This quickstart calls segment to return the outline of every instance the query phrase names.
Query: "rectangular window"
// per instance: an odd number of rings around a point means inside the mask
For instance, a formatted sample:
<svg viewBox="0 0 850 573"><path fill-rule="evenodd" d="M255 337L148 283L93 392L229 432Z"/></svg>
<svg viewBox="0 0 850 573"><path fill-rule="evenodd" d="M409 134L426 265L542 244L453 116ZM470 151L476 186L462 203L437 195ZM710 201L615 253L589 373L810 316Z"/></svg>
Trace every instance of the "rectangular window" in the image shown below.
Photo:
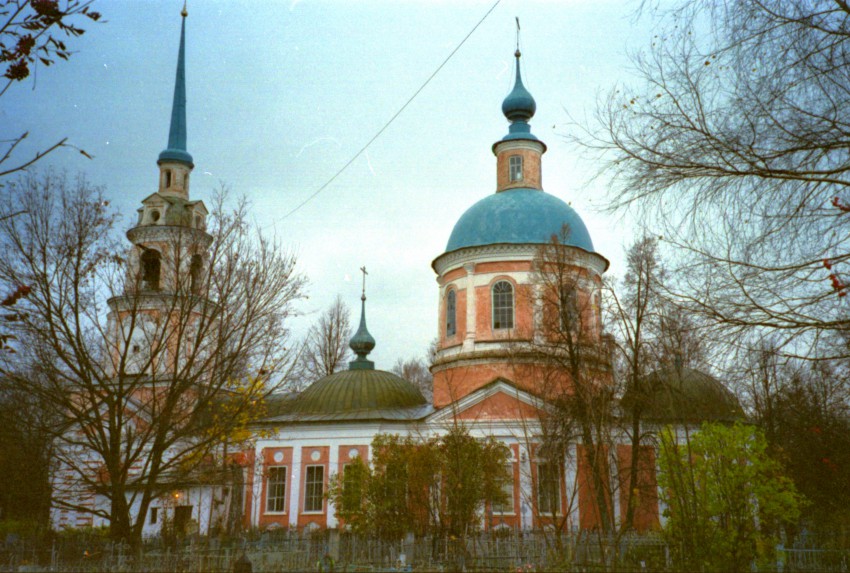
<svg viewBox="0 0 850 573"><path fill-rule="evenodd" d="M151 507L150 510L150 524L156 524L158 520L158 507Z"/></svg>
<svg viewBox="0 0 850 573"><path fill-rule="evenodd" d="M285 512L287 467L272 467L268 469L266 485L266 512L276 512L278 513Z"/></svg>
<svg viewBox="0 0 850 573"><path fill-rule="evenodd" d="M541 463L537 465L538 507L538 511L540 515L554 515L559 513L560 507L560 477L557 464Z"/></svg>
<svg viewBox="0 0 850 573"><path fill-rule="evenodd" d="M304 509L305 512L321 512L323 509L324 483L324 466L308 466L306 470Z"/></svg>
<svg viewBox="0 0 850 573"><path fill-rule="evenodd" d="M503 486L503 490L506 499L504 503L496 503L492 504L492 514L515 514L514 495L514 478L513 463L506 464L508 478Z"/></svg>
<svg viewBox="0 0 850 573"><path fill-rule="evenodd" d="M522 165L522 156L514 155L509 158L510 182L517 182L523 180Z"/></svg>

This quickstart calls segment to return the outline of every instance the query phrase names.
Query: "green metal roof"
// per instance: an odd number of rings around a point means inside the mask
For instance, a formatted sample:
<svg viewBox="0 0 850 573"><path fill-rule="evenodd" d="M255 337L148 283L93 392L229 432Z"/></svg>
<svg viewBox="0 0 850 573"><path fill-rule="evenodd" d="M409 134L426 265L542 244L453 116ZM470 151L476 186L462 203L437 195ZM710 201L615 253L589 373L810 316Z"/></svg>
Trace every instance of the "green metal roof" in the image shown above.
<svg viewBox="0 0 850 573"><path fill-rule="evenodd" d="M342 371L323 378L315 382L286 407L286 414L294 415L311 414L347 414L362 412L418 408L428 403L419 390L411 383L392 373L379 370L355 369Z"/></svg>
<svg viewBox="0 0 850 573"><path fill-rule="evenodd" d="M721 383L711 376L699 370L683 367L671 367L660 369L649 374L645 380L645 391L643 397L631 390L626 392L621 401L622 408L631 412L639 402L643 404L642 419L666 423L698 423L709 421L732 422L743 418L744 414L737 397Z"/></svg>

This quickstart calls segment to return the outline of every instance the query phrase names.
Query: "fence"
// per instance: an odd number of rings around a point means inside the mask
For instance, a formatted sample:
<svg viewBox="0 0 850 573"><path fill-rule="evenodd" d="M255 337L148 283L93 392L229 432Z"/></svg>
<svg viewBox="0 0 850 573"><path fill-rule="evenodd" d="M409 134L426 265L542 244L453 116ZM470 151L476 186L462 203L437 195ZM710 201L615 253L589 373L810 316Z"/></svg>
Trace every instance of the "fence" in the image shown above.
<svg viewBox="0 0 850 573"><path fill-rule="evenodd" d="M278 531L247 538L224 541L213 539L197 539L179 544L166 545L158 541L148 542L136 553L123 544L110 543L98 537L69 539L58 538L47 543L8 542L0 548L0 571L29 572L43 571L64 572L126 572L223 573L233 571L236 563L243 555L250 560L254 572L334 571L496 571L528 573L534 571L673 571L664 539L656 535L631 535L620 537L605 537L584 533L557 536L551 533L505 532L498 534L482 534L462 540L445 537L410 538L393 543L336 532L288 532ZM850 573L850 552L813 549L779 549L776 562L762 571Z"/></svg>

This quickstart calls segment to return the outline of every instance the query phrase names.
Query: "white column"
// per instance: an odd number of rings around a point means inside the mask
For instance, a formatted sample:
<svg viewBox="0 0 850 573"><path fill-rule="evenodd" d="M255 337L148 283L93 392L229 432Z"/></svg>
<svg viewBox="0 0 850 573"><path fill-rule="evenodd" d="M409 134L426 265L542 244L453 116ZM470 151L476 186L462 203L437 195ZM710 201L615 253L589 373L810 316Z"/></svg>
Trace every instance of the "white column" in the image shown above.
<svg viewBox="0 0 850 573"><path fill-rule="evenodd" d="M291 527L297 527L298 512L300 501L300 487L301 465L301 457L302 449L297 441L293 447L291 471L291 476L289 477L290 495L289 520Z"/></svg>
<svg viewBox="0 0 850 573"><path fill-rule="evenodd" d="M264 484L264 448L256 447L255 452L253 468L254 475L253 480L250 523L255 527L259 527L259 519L262 509L261 501Z"/></svg>
<svg viewBox="0 0 850 573"><path fill-rule="evenodd" d="M567 499L570 511L568 524L571 529L578 529L579 521L578 485L577 464L578 466L577 454L577 446L574 444L568 446L565 464L565 485L567 489Z"/></svg>
<svg viewBox="0 0 850 573"><path fill-rule="evenodd" d="M342 474L342 469L339 465L339 445L329 445L328 466L328 482L333 474L333 473L337 473L341 480ZM335 512L335 507L331 499L328 497L327 506L327 528L335 528L338 526L338 522Z"/></svg>
<svg viewBox="0 0 850 573"><path fill-rule="evenodd" d="M519 446L519 457L518 461L519 471L519 480L520 504L519 508L520 516L520 525L522 530L529 530L533 528L533 497L534 493L531 475L531 456L527 447L522 442Z"/></svg>
<svg viewBox="0 0 850 573"><path fill-rule="evenodd" d="M463 343L463 352L471 352L474 348L476 325L476 301L474 281L474 275L475 263L467 263L463 266L467 274L465 283L467 295L466 314L466 331Z"/></svg>

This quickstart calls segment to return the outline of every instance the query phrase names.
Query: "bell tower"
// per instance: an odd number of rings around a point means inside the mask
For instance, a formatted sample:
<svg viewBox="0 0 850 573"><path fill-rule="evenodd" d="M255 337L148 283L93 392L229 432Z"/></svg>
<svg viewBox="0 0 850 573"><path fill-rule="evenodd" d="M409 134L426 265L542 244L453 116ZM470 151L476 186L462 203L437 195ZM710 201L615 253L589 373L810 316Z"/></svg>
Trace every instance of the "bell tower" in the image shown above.
<svg viewBox="0 0 850 573"><path fill-rule="evenodd" d="M159 169L157 191L142 200L135 226L126 232L131 245L128 255L124 293L109 300L111 323L115 333L113 353L116 372L123 368L125 373L155 375L173 367L173 357L181 354L175 348L168 348L169 335L165 324L191 323L191 315L201 312L208 258L208 249L213 239L206 231L207 209L202 201L191 199L189 191L190 176L195 164L187 148L185 39L187 11L183 6L178 57L167 147L159 155L157 162Z"/></svg>

